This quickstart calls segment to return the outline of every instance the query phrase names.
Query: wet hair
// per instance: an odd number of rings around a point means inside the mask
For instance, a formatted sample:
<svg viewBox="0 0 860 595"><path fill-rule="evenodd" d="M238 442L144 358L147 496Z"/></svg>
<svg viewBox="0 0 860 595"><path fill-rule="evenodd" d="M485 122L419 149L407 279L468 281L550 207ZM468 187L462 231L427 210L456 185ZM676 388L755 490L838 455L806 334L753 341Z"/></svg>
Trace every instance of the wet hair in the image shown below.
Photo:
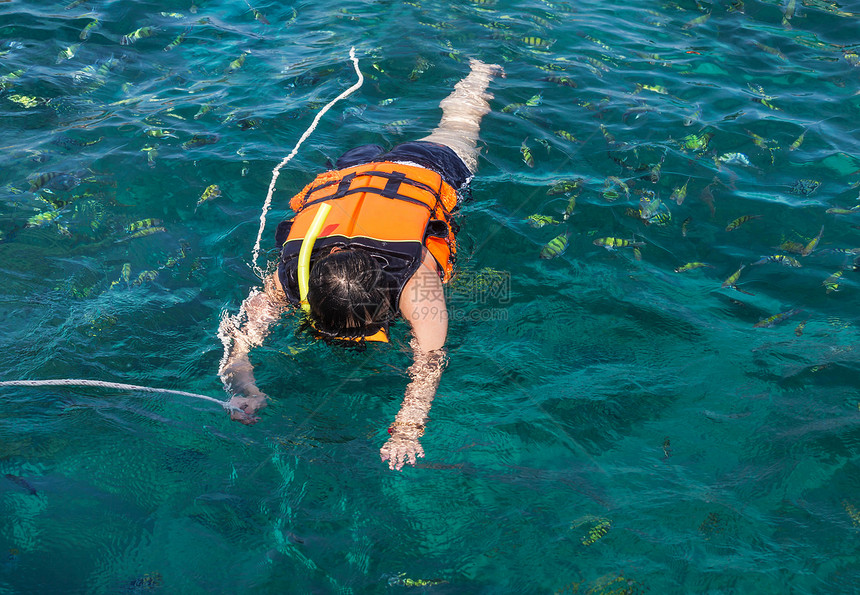
<svg viewBox="0 0 860 595"><path fill-rule="evenodd" d="M334 339L338 337L361 337L370 335L385 327L394 316L393 308L389 297L390 293L388 278L379 262L363 249L345 249L326 255L312 265L309 277L308 301L314 328L322 338Z"/></svg>

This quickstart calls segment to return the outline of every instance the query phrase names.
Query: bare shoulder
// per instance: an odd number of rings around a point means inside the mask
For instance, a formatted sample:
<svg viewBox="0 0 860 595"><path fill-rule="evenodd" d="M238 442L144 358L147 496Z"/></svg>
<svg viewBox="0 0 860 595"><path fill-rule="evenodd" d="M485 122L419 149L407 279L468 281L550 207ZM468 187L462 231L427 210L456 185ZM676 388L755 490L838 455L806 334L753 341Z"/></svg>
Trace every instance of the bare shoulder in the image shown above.
<svg viewBox="0 0 860 595"><path fill-rule="evenodd" d="M411 325L415 337L423 351L430 351L442 348L446 339L448 323L448 315L443 285L439 276L435 258L426 250L421 265L405 285L401 293L399 306L402 314Z"/></svg>
<svg viewBox="0 0 860 595"><path fill-rule="evenodd" d="M438 266L435 259L429 251L424 248L422 261L418 268L404 285L400 298L400 310L406 318L410 318L404 307L428 301L437 301L440 297L444 303L443 286L438 271Z"/></svg>
<svg viewBox="0 0 860 595"><path fill-rule="evenodd" d="M424 247L421 266L416 273L417 274L420 272L428 273L432 273L433 275L438 276L438 265L435 259L429 250Z"/></svg>

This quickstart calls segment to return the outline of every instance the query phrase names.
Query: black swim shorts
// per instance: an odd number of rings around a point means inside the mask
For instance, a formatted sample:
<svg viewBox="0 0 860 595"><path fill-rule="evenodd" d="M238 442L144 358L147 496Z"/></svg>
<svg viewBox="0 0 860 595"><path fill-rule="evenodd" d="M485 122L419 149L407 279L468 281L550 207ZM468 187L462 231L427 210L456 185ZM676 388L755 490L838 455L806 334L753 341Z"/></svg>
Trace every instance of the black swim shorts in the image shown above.
<svg viewBox="0 0 860 595"><path fill-rule="evenodd" d="M451 148L441 144L425 141L414 141L400 144L386 152L383 147L375 144L362 145L345 152L335 163L336 170L373 162L393 161L400 162L410 162L439 173L447 183L455 189L461 189L473 175L463 162Z"/></svg>

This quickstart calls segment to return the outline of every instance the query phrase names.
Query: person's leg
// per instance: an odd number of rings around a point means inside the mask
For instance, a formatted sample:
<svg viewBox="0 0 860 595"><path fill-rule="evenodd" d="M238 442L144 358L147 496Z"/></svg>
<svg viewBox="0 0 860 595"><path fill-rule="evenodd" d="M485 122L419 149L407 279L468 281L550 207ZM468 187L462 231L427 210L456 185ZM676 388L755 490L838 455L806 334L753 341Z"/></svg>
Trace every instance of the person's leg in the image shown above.
<svg viewBox="0 0 860 595"><path fill-rule="evenodd" d="M493 76L503 72L499 66L486 64L473 58L470 62L471 72L466 77L456 84L453 92L440 103L443 113L439 126L428 136L418 140L438 143L450 147L460 158L473 174L477 168L477 143L481 118L491 110L487 100L493 96L485 92Z"/></svg>

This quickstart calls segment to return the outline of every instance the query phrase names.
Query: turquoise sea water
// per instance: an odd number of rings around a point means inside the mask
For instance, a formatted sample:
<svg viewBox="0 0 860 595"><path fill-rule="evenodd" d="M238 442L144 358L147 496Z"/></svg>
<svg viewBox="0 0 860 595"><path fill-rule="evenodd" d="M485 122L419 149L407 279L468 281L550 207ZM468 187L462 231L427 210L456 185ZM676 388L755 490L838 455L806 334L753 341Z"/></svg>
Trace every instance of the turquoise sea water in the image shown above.
<svg viewBox="0 0 860 595"><path fill-rule="evenodd" d="M460 279L451 287L450 361L431 412L419 465L392 473L378 455L403 394L410 357L406 324L397 325L392 344L356 352L325 346L296 333L297 317L288 317L252 356L261 388L274 399L256 426L237 425L212 403L182 397L89 388L1 388L0 398L0 593L854 593L860 583L860 442L857 255L860 213L826 211L860 204L859 4L826 0L795 2L419 2L259 3L229 2L0 2L0 379L88 378L197 392L227 399L216 374L222 351L217 325L259 282L248 265L272 168L290 151L322 106L357 80L347 53L353 45L366 81L361 89L331 110L280 177L262 248L271 252L276 222L287 215L286 200L342 152L360 143L393 144L426 135L439 120L438 103L467 71L469 56L504 65L507 76L491 84L493 112L482 121L482 162L460 224ZM539 258L543 245L569 231L569 246L557 258ZM608 251L593 242L606 236L645 243ZM525 219L535 213L562 221L537 229ZM801 267L757 260L773 254L793 257ZM554 184L581 178L577 190L555 194ZM757 322L794 309L794 314L763 328ZM221 196L196 205L212 183ZM726 232L731 220L759 215ZM710 265L677 273L689 261ZM574 213L562 219L575 191Z"/></svg>

